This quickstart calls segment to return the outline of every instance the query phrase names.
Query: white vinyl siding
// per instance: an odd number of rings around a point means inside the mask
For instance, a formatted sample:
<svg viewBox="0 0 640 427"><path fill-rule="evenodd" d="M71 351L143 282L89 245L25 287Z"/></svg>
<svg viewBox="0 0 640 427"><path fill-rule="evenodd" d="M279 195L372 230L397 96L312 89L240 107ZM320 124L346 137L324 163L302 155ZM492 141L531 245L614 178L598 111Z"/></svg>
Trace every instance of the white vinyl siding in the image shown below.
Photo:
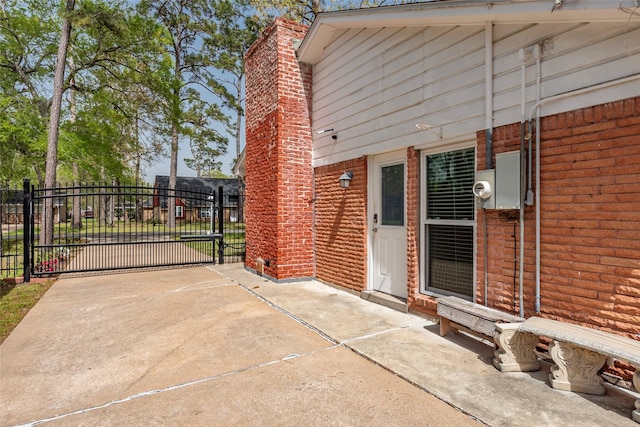
<svg viewBox="0 0 640 427"><path fill-rule="evenodd" d="M314 65L313 110L314 131L333 128L338 140L333 140L330 134L314 134L314 165L318 166L413 146L424 148L470 137L486 127L485 98L485 27L478 25L427 27L363 28L337 31L318 63ZM541 97L544 98L615 79L640 73L640 24L632 20L628 22L595 23L496 24L493 29L493 117L495 127L521 121L521 65L518 50L538 44L542 45L541 74ZM545 105L541 111L545 115L640 95L640 82L636 81ZM526 64L525 112L527 117L536 100L536 86L535 61L532 57ZM431 132L415 132L417 123L427 124L442 130L443 140Z"/></svg>

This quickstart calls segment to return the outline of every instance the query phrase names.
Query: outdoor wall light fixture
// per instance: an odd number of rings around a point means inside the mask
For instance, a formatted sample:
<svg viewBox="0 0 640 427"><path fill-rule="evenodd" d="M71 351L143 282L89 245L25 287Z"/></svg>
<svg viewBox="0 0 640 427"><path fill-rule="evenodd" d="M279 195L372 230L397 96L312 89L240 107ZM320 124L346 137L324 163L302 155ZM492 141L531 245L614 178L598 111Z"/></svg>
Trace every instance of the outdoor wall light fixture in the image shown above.
<svg viewBox="0 0 640 427"><path fill-rule="evenodd" d="M353 172L351 171L347 171L349 172L345 172L340 176L339 180L341 188L348 188L353 177Z"/></svg>
<svg viewBox="0 0 640 427"><path fill-rule="evenodd" d="M442 126L436 129L432 126L427 124L416 124L416 131L428 131L434 134L440 138L441 140L443 137L442 130Z"/></svg>

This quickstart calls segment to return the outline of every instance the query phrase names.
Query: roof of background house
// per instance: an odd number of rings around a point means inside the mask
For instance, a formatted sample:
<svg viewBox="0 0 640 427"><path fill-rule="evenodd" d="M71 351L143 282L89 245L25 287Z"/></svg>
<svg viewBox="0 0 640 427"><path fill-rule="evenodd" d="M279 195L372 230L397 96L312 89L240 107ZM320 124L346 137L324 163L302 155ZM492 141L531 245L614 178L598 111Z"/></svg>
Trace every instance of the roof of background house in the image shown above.
<svg viewBox="0 0 640 427"><path fill-rule="evenodd" d="M176 191L192 191L206 193L216 192L221 185L225 194L238 192L242 187L242 182L237 178L210 178L188 177L176 177ZM169 177L156 175L154 183L154 186L161 189L168 188L169 184Z"/></svg>
<svg viewBox="0 0 640 427"><path fill-rule="evenodd" d="M183 202L187 208L199 206L206 204L206 198L200 196L208 194L217 194L219 187L223 187L223 194L228 195L237 195L243 188L243 184L241 180L237 178L210 178L188 177L176 177L176 192L179 198L183 192ZM160 198L160 207L165 208L168 206L166 194L169 186L169 177L156 175L154 182L154 187L158 189L157 194ZM153 207L153 197L144 201L143 206L147 208Z"/></svg>

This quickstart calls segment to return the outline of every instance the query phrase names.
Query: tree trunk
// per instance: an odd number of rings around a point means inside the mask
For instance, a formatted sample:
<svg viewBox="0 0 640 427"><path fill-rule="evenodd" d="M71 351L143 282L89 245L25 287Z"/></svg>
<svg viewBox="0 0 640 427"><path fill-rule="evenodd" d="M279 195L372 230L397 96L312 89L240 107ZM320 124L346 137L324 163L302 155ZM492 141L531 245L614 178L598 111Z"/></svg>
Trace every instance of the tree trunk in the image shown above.
<svg viewBox="0 0 640 427"><path fill-rule="evenodd" d="M74 195L72 199L72 229L82 229L81 201L79 175L79 169L77 159L74 159L72 163L72 169L74 180L74 189L73 191ZM76 111L76 103L74 91L70 89L69 103L70 101L70 122L75 123L77 114ZM73 67L72 59L70 57L69 63ZM71 78L70 82L73 87L74 79Z"/></svg>
<svg viewBox="0 0 640 427"><path fill-rule="evenodd" d="M177 103L178 108L173 111L171 135L171 157L170 164L169 187L167 191L168 202L167 223L168 227L172 228L176 226L176 194L175 192L177 180L178 150L179 152L179 133L180 119L179 112L181 105L181 95L180 86L178 86L173 93L174 97L173 102ZM179 85L182 85L182 76L181 72L182 58L180 43L177 43L175 53L175 78Z"/></svg>
<svg viewBox="0 0 640 427"><path fill-rule="evenodd" d="M175 192L177 180L178 147L179 146L178 139L178 131L177 124L174 124L172 130L171 153L170 170L169 183L167 193L168 210L167 214L167 226L171 228L176 227L176 192Z"/></svg>
<svg viewBox="0 0 640 427"><path fill-rule="evenodd" d="M235 161L237 162L240 156L241 150L241 138L242 122L243 112L242 108L238 108L237 112L236 131L236 136L235 140L236 148L236 152ZM239 76L236 81L237 101L238 106L242 105L242 76Z"/></svg>
<svg viewBox="0 0 640 427"><path fill-rule="evenodd" d="M75 178L74 183L74 192L72 207L72 228L77 229L81 229L83 225L82 220L82 210L81 206L80 183L78 179L79 175L79 170L78 165L75 160L72 165L73 169L73 173Z"/></svg>
<svg viewBox="0 0 640 427"><path fill-rule="evenodd" d="M49 129L47 151L45 178L45 188L47 188L42 222L42 226L40 232L40 244L49 245L53 243L54 205L54 201L53 197L56 184L57 150L64 80L65 67L72 26L70 18L75 6L75 0L67 0L66 5L64 22L62 26L59 46L57 56L54 76L53 95L49 121L48 125Z"/></svg>
<svg viewBox="0 0 640 427"><path fill-rule="evenodd" d="M136 226L142 222L143 218L142 201L140 197L140 189L137 187L141 186L141 159L140 146L139 123L139 117L136 117L135 124L136 157L135 166L135 181L136 189L135 210L135 214Z"/></svg>
<svg viewBox="0 0 640 427"><path fill-rule="evenodd" d="M98 201L97 212L98 210L99 223L102 225L108 225L108 221L106 213L107 209L108 200L109 196L106 194L106 190L105 185L101 184L107 182L107 179L105 175L105 171L104 166L101 166L101 170L100 175L101 179L100 190L100 194L98 197ZM93 210L96 210L95 206Z"/></svg>

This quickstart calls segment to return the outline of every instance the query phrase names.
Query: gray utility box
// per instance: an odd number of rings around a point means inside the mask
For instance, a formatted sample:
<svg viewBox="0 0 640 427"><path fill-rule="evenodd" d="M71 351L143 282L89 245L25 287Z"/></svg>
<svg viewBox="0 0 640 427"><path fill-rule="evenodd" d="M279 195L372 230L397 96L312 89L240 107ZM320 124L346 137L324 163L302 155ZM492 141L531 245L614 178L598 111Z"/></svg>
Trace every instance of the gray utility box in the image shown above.
<svg viewBox="0 0 640 427"><path fill-rule="evenodd" d="M496 154L496 192L495 209L520 209L521 200L520 189L520 151L513 151L505 153Z"/></svg>
<svg viewBox="0 0 640 427"><path fill-rule="evenodd" d="M514 151L496 155L496 169L481 170L476 172L476 182L473 187L473 192L476 197L476 209L498 209L511 210L520 208L520 155L519 151Z"/></svg>

